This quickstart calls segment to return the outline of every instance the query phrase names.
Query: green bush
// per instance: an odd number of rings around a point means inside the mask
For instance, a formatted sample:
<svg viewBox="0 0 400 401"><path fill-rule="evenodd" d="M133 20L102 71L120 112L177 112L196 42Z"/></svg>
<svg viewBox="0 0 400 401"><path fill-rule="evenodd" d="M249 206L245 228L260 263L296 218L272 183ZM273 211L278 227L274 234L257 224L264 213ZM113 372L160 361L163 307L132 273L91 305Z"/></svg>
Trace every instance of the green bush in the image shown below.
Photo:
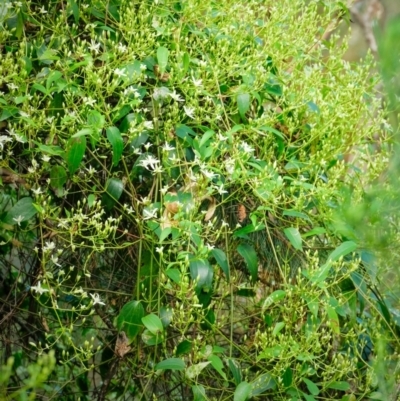
<svg viewBox="0 0 400 401"><path fill-rule="evenodd" d="M343 2L288 0L212 1L143 0L8 2L0 2L1 39L0 82L1 178L0 250L3 362L14 356L7 392L23 399L35 397L64 399L207 400L221 399L248 400L384 399L373 366L374 348L382 337L388 346L380 366L387 376L396 374L397 330L395 311L380 294L376 261L367 250L368 242L349 224L339 224L337 217L345 201L362 202L366 190L385 171L390 153L390 131L376 89L379 80L374 73L372 56L355 66L341 60L345 47L337 44L334 34L328 43L323 35L347 16ZM24 384L36 357L53 351L57 362L47 378Z"/></svg>

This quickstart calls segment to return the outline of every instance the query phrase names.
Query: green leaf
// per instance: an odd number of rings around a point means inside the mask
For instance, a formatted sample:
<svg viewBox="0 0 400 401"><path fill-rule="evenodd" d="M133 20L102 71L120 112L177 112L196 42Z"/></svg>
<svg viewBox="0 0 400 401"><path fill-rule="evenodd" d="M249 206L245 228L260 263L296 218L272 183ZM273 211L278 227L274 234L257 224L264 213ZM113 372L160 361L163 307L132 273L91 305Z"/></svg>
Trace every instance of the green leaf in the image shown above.
<svg viewBox="0 0 400 401"><path fill-rule="evenodd" d="M183 75L185 75L189 68L190 62L190 57L188 53L186 51L183 55L182 63L182 67Z"/></svg>
<svg viewBox="0 0 400 401"><path fill-rule="evenodd" d="M332 330L335 334L340 334L340 330L339 319L337 314L335 310L332 306L327 306L327 312L329 320L330 326Z"/></svg>
<svg viewBox="0 0 400 401"><path fill-rule="evenodd" d="M155 334L151 332L147 329L145 329L142 334L142 340L146 345L150 346L154 346L159 344L163 342L164 339L162 335L158 333L159 334Z"/></svg>
<svg viewBox="0 0 400 401"><path fill-rule="evenodd" d="M178 358L169 358L167 359L162 361L157 364L155 368L157 370L184 370L186 366L185 363L182 359Z"/></svg>
<svg viewBox="0 0 400 401"><path fill-rule="evenodd" d="M81 165L86 148L86 136L79 136L81 137L72 138L69 140L67 145L66 160L70 174L74 174Z"/></svg>
<svg viewBox="0 0 400 401"><path fill-rule="evenodd" d="M21 199L9 210L4 218L3 222L10 225L13 225L30 220L37 212L37 210L34 206L33 199L30 197L25 197Z"/></svg>
<svg viewBox="0 0 400 401"><path fill-rule="evenodd" d="M223 370L223 363L220 357L216 355L212 354L210 355L209 355L207 359L211 362L211 364L216 371L222 376L224 380L228 380L227 379L225 372Z"/></svg>
<svg viewBox="0 0 400 401"><path fill-rule="evenodd" d="M201 372L211 363L209 362L199 362L201 363L194 364L188 367L185 372L185 376L189 379L192 380L196 379Z"/></svg>
<svg viewBox="0 0 400 401"><path fill-rule="evenodd" d="M164 327L160 318L154 314L150 314L142 318L142 322L147 329L153 334L157 334L164 331Z"/></svg>
<svg viewBox="0 0 400 401"><path fill-rule="evenodd" d="M264 373L259 376L254 380L251 382L252 388L252 396L254 397L276 387L276 383L272 376L268 373Z"/></svg>
<svg viewBox="0 0 400 401"><path fill-rule="evenodd" d="M337 381L330 383L327 387L327 388L342 391L346 391L350 390L351 387L349 383L345 381Z"/></svg>
<svg viewBox="0 0 400 401"><path fill-rule="evenodd" d="M345 242L344 242L339 246L328 256L328 260L332 261L336 261L340 259L340 257L346 256L348 254L356 250L357 246L356 242L351 241L347 241Z"/></svg>
<svg viewBox="0 0 400 401"><path fill-rule="evenodd" d="M286 236L289 240L293 247L297 250L302 250L302 239L300 234L297 228L291 227L289 228L284 229L284 232Z"/></svg>
<svg viewBox="0 0 400 401"><path fill-rule="evenodd" d="M106 133L108 139L112 147L113 151L113 156L112 161L114 166L117 166L120 160L123 151L123 147L124 145L122 137L118 128L116 127L111 127L107 128Z"/></svg>
<svg viewBox="0 0 400 401"><path fill-rule="evenodd" d="M187 354L192 350L192 344L190 341L186 340L185 340L178 344L178 345L176 349L176 356Z"/></svg>
<svg viewBox="0 0 400 401"><path fill-rule="evenodd" d="M181 273L179 269L174 268L170 268L166 270L165 273L169 278L177 284L180 284L181 280Z"/></svg>
<svg viewBox="0 0 400 401"><path fill-rule="evenodd" d="M143 327L142 318L144 315L144 309L140 301L133 300L125 304L122 308L117 318L117 327L120 332L124 330L131 343Z"/></svg>
<svg viewBox="0 0 400 401"><path fill-rule="evenodd" d="M320 391L317 385L310 380L306 378L303 378L303 381L306 385L309 391L312 395L318 395Z"/></svg>
<svg viewBox="0 0 400 401"><path fill-rule="evenodd" d="M243 119L241 120L246 120L246 116L245 116L250 107L250 94L248 93L242 93L237 95L237 103L240 116Z"/></svg>
<svg viewBox="0 0 400 401"><path fill-rule="evenodd" d="M268 308L275 303L285 298L286 294L287 293L283 290L276 290L266 298L263 304L262 309L263 311Z"/></svg>
<svg viewBox="0 0 400 401"><path fill-rule="evenodd" d="M283 215L284 216L296 217L301 218L306 220L310 220L310 219L307 214L294 210L284 210Z"/></svg>
<svg viewBox="0 0 400 401"><path fill-rule="evenodd" d="M245 243L241 243L237 248L238 253L243 257L245 261L250 274L253 281L254 283L257 279L258 275L258 260L256 252L252 246L248 244Z"/></svg>
<svg viewBox="0 0 400 401"><path fill-rule="evenodd" d="M217 263L221 268L225 275L229 283L230 276L229 273L229 268L227 258L225 253L221 249L215 248L210 252L215 259Z"/></svg>
<svg viewBox="0 0 400 401"><path fill-rule="evenodd" d="M111 210L120 197L123 191L123 182L120 180L116 178L111 178L107 180L105 192L103 194L102 199L102 203L107 210Z"/></svg>
<svg viewBox="0 0 400 401"><path fill-rule="evenodd" d="M57 190L59 190L63 187L67 180L67 174L63 166L58 165L54 165L51 170L50 173L50 183L51 187Z"/></svg>
<svg viewBox="0 0 400 401"><path fill-rule="evenodd" d="M83 136L90 135L88 136L92 135L93 131L91 128L85 128L78 131L78 132L71 136L73 137L70 138L77 138Z"/></svg>
<svg viewBox="0 0 400 401"><path fill-rule="evenodd" d="M325 228L321 227L316 227L303 234L302 235L303 238L306 238L310 236L316 235L320 235L326 233L326 232Z"/></svg>
<svg viewBox="0 0 400 401"><path fill-rule="evenodd" d="M284 322L277 322L272 332L272 336L275 336L284 328L285 324Z"/></svg>
<svg viewBox="0 0 400 401"><path fill-rule="evenodd" d="M239 365L237 361L232 359L228 359L228 365L231 372L235 381L236 385L239 385L242 381L242 375Z"/></svg>
<svg viewBox="0 0 400 401"><path fill-rule="evenodd" d="M252 387L248 382L242 381L236 388L234 394L234 401L244 401L248 400L251 395L252 391Z"/></svg>
<svg viewBox="0 0 400 401"><path fill-rule="evenodd" d="M167 48L163 47L159 47L157 50L157 59L160 71L161 74L165 72L168 62L169 52Z"/></svg>
<svg viewBox="0 0 400 401"><path fill-rule="evenodd" d="M203 291L208 292L212 289L213 275L213 270L208 261L201 259L191 259L189 265L190 269L190 273L192 280L196 280L196 292L199 293L203 290Z"/></svg>
<svg viewBox="0 0 400 401"><path fill-rule="evenodd" d="M206 394L204 387L201 385L194 385L190 388L192 388L193 396L193 401L207 401Z"/></svg>

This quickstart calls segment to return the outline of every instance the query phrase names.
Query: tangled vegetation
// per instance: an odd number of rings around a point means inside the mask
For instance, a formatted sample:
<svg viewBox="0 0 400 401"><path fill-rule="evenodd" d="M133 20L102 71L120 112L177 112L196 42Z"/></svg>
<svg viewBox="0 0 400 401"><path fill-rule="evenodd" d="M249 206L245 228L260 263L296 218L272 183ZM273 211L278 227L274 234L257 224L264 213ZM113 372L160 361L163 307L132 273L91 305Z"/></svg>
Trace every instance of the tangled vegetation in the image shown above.
<svg viewBox="0 0 400 401"><path fill-rule="evenodd" d="M0 1L0 145L1 149L0 272L0 399L11 400L42 399L79 400L331 400L396 399L399 305L382 292L378 260L369 249L371 240L340 213L344 204L362 202L373 183L382 179L391 153L391 130L377 92L379 77L371 72L375 65L372 56L354 66L341 60L345 49L330 32L348 13L341 1L266 0L226 1L166 0ZM372 225L359 213L357 223Z"/></svg>

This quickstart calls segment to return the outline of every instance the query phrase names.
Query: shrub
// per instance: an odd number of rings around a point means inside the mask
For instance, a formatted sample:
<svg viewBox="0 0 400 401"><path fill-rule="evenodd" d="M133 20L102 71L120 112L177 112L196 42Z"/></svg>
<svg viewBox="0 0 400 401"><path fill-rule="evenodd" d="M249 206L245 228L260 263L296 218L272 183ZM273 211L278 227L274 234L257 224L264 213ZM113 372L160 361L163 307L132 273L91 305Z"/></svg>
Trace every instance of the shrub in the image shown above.
<svg viewBox="0 0 400 401"><path fill-rule="evenodd" d="M14 355L13 372L7 386L25 389L23 382L37 356L53 351L57 362L47 381L37 383L41 397L93 399L257 399L360 399L376 390L377 382L371 364L372 346L379 335L391 340L394 333L390 314L376 287L373 262L352 230L334 223L338 211L350 188L352 201L360 201L366 188L386 169L389 149L382 123L384 118L375 89L378 80L372 72L373 58L353 66L340 59L345 49L332 38L324 42L324 34L347 15L342 2L264 1L130 1L122 0L83 2L5 2L0 13L3 26L0 87L2 164L1 217L1 276L3 360ZM376 134L382 139L379 152L374 145Z"/></svg>

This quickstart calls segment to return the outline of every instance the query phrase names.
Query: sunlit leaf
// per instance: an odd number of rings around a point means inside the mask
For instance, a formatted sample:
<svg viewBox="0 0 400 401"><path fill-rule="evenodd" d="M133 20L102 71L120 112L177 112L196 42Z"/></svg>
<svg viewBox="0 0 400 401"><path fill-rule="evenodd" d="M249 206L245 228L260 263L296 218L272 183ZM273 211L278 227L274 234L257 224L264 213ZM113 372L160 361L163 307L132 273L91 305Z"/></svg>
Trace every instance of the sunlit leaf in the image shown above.
<svg viewBox="0 0 400 401"><path fill-rule="evenodd" d="M144 315L144 309L140 301L133 300L125 304L122 308L117 318L117 327L119 331L124 331L131 343L143 327L142 318Z"/></svg>
<svg viewBox="0 0 400 401"><path fill-rule="evenodd" d="M9 210L4 218L3 222L7 224L13 225L30 220L37 212L37 210L34 205L32 197L25 197L21 199Z"/></svg>
<svg viewBox="0 0 400 401"><path fill-rule="evenodd" d="M302 250L302 239L300 234L297 228L291 227L289 228L284 229L284 232L286 236L289 240L293 247L297 250Z"/></svg>
<svg viewBox="0 0 400 401"><path fill-rule="evenodd" d="M237 103L240 116L243 119L241 120L246 120L246 114L247 112L250 108L250 94L248 93L242 93L237 95Z"/></svg>
<svg viewBox="0 0 400 401"><path fill-rule="evenodd" d="M164 327L160 318L154 314L150 314L143 317L142 320L143 325L153 334L157 334L164 331Z"/></svg>
<svg viewBox="0 0 400 401"><path fill-rule="evenodd" d="M157 370L184 370L186 366L185 363L182 359L178 358L169 358L167 359L162 361L157 364L155 368Z"/></svg>
<svg viewBox="0 0 400 401"><path fill-rule="evenodd" d="M248 400L251 395L252 391L252 387L248 382L242 381L236 388L234 394L234 401L244 401Z"/></svg>
<svg viewBox="0 0 400 401"><path fill-rule="evenodd" d="M159 47L157 50L157 59L160 71L160 73L164 73L166 69L168 62L169 52L167 48L163 47Z"/></svg>

